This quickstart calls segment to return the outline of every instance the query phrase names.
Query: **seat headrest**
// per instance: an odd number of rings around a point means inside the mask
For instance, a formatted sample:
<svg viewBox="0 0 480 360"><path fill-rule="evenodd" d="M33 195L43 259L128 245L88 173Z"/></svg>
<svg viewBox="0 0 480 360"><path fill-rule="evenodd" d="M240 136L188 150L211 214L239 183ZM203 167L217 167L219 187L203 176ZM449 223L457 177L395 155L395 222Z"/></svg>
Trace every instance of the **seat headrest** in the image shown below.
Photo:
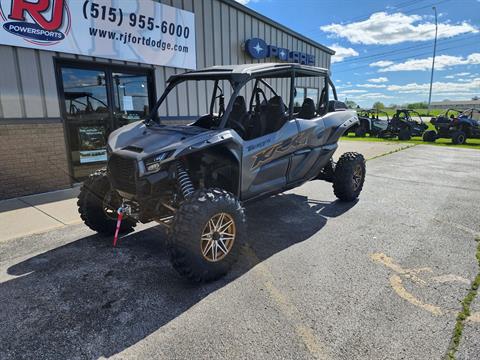
<svg viewBox="0 0 480 360"><path fill-rule="evenodd" d="M245 100L243 96L240 95L236 97L234 101L232 111L237 112L246 112L247 110L246 104Z"/></svg>
<svg viewBox="0 0 480 360"><path fill-rule="evenodd" d="M273 97L269 99L267 103L270 108L275 108L275 110L279 109L283 114L286 110L286 107L281 96L273 96Z"/></svg>
<svg viewBox="0 0 480 360"><path fill-rule="evenodd" d="M305 119L311 119L315 117L315 104L313 100L312 99L308 97L304 99L301 110L300 111L297 116L298 118Z"/></svg>

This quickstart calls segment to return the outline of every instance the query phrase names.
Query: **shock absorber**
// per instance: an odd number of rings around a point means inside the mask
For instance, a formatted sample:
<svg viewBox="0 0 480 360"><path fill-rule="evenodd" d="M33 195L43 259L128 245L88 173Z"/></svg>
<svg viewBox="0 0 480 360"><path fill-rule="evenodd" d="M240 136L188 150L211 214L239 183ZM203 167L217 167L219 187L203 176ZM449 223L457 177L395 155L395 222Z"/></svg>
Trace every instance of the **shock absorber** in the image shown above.
<svg viewBox="0 0 480 360"><path fill-rule="evenodd" d="M186 198L192 194L195 190L192 182L187 172L184 168L181 162L182 161L177 161L176 164L176 173L178 184L182 193L183 197Z"/></svg>

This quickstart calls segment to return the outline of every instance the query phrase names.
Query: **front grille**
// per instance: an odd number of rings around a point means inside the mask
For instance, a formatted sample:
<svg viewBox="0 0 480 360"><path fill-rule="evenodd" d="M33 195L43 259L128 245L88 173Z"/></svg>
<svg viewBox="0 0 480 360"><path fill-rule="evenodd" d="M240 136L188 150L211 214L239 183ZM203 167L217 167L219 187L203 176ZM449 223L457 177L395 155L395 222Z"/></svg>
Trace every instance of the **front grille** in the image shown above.
<svg viewBox="0 0 480 360"><path fill-rule="evenodd" d="M109 158L107 167L110 180L116 189L129 193L134 194L136 193L136 187L135 183L136 175L136 168L137 170L136 162L134 159L122 157L113 153Z"/></svg>

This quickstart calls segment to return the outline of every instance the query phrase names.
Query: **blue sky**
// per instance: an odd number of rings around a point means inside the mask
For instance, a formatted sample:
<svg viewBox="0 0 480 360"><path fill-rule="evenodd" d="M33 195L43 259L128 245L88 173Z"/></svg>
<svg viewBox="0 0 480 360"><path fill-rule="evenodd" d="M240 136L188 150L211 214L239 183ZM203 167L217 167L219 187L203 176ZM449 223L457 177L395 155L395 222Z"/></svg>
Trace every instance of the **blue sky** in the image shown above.
<svg viewBox="0 0 480 360"><path fill-rule="evenodd" d="M369 106L377 100L387 104L401 104L428 100L428 95L435 29L433 5L438 9L438 41L432 101L467 99L480 95L480 0L271 0L236 0L256 11L320 43L337 50L332 67L333 78L341 98L355 101L362 106Z"/></svg>

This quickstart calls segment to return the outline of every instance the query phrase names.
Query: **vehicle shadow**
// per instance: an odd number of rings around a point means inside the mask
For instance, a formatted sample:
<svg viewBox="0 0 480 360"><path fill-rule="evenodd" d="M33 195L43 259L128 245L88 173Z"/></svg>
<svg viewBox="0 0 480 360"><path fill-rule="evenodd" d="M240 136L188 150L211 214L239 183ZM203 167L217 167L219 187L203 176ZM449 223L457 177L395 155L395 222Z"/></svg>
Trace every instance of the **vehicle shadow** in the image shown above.
<svg viewBox="0 0 480 360"><path fill-rule="evenodd" d="M326 223L329 217L335 217L347 212L354 204L316 201L296 194L282 194L252 205L247 208L249 231L248 245L242 250L242 257L231 273L219 281L202 285L191 285L178 276L169 264L164 245L165 233L160 226L133 233L121 239L120 247L111 248L111 239L95 235L89 236L38 255L9 267L7 271L8 275L17 277L0 283L0 358L5 359L33 358L76 359L107 357L118 353L149 335L187 310L209 294L229 283L251 269L257 263L297 243L304 241L320 230Z"/></svg>

